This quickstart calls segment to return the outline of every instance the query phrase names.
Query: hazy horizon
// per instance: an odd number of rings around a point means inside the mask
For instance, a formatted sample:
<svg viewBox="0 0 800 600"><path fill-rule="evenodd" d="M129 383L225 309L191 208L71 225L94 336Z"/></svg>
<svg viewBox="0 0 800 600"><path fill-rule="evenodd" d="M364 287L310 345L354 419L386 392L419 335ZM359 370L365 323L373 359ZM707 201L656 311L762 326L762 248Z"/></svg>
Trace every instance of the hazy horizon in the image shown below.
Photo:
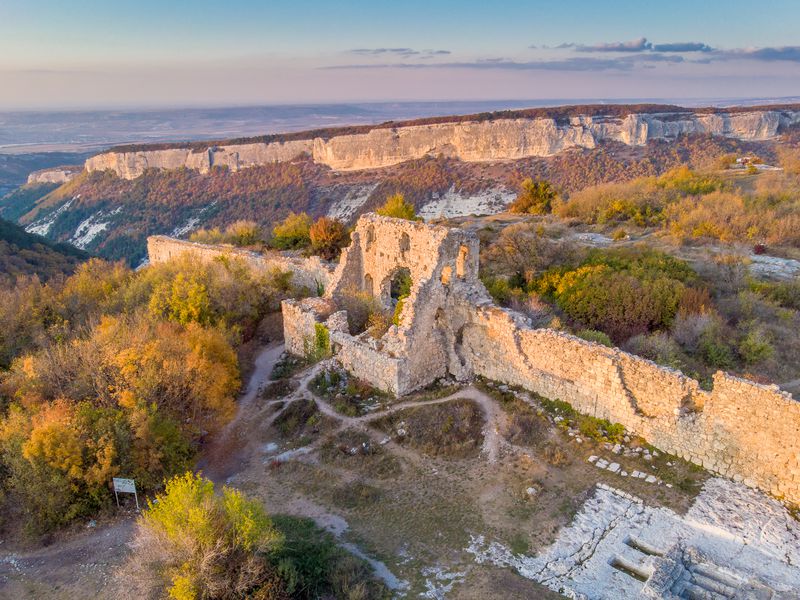
<svg viewBox="0 0 800 600"><path fill-rule="evenodd" d="M778 97L800 95L800 46L795 25L800 19L800 3L776 0L758 8L743 0L711 0L701 3L684 0L658 5L629 0L545 2L514 0L498 8L474 0L427 2L412 0L398 7L354 0L332 4L316 1L287 4L246 0L225 10L208 0L111 4L90 0L71 5L56 0L10 0L0 5L0 106L1 110L207 106L356 102L576 98L629 98Z"/></svg>
<svg viewBox="0 0 800 600"><path fill-rule="evenodd" d="M701 99L671 98L644 98L602 99L596 98L532 100L444 101L289 104L269 104L246 106L134 108L67 110L0 111L0 154L51 151L94 151L116 144L142 142L184 141L241 137L328 127L369 124L426 117L454 115L503 110L590 103L610 104L629 103L668 103L686 106L714 106L766 104L800 102L798 97L778 98Z"/></svg>

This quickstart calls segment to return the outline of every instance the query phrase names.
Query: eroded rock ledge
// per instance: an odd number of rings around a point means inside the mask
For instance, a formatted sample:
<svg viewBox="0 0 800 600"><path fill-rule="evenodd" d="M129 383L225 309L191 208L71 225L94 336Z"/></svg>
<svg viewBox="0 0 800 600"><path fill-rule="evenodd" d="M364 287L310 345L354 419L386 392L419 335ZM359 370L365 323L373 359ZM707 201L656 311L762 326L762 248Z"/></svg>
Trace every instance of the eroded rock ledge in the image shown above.
<svg viewBox="0 0 800 600"><path fill-rule="evenodd" d="M316 162L341 171L386 167L428 155L441 154L469 162L506 160L551 156L571 148L592 148L607 140L640 147L652 140L674 139L680 135L705 134L755 141L772 139L783 128L800 123L800 107L782 108L773 109L733 110L726 112L699 111L693 112L634 113L626 116L576 115L566 119L542 118L504 118L482 121L465 121L376 128L366 132L281 141L221 144L202 149L194 147L108 152L89 158L84 165L87 171L113 171L121 178L134 179L149 169L172 169L187 168L206 173L213 167L224 167L234 171L257 165L290 161L305 153Z"/></svg>

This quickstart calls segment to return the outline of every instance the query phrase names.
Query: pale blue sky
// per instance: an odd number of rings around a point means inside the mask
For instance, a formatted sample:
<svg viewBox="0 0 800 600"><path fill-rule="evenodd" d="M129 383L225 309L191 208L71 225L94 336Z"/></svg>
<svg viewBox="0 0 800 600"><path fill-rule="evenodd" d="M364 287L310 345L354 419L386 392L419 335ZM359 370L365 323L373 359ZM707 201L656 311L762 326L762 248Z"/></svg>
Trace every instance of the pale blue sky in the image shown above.
<svg viewBox="0 0 800 600"><path fill-rule="evenodd" d="M255 103L425 99L697 97L776 96L800 95L800 2L794 0L761 1L719 0L658 2L621 0L501 1L439 1L369 2L350 0L319 2L140 0L136 2L87 0L0 0L0 108L209 105Z"/></svg>

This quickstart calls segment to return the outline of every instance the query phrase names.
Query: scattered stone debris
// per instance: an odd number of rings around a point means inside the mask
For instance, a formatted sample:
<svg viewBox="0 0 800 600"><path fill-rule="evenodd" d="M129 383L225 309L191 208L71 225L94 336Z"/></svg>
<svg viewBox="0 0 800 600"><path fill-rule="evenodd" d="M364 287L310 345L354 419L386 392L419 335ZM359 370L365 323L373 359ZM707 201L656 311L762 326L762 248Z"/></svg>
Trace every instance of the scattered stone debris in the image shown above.
<svg viewBox="0 0 800 600"><path fill-rule="evenodd" d="M451 592L455 584L463 582L467 572L449 572L442 567L429 567L422 569L421 573L426 578L425 583L426 591L420 596L434 600L445 600L449 592Z"/></svg>
<svg viewBox="0 0 800 600"><path fill-rule="evenodd" d="M631 494L600 484L569 526L563 529L554 543L537 556L516 555L497 542L489 542L481 536L474 536L466 550L475 556L476 562L512 567L522 575L572 598L601 599L616 598L792 598L800 583L800 525L779 502L743 485L721 478L708 479L687 515L681 516L668 509L650 507Z"/></svg>

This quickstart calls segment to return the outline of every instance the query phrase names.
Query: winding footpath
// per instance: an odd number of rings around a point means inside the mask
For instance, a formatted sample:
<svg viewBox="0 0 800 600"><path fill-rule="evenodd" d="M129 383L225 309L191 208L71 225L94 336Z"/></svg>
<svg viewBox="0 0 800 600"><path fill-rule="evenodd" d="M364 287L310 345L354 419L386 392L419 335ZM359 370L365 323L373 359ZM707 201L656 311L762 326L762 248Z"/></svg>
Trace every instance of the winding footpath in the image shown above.
<svg viewBox="0 0 800 600"><path fill-rule="evenodd" d="M309 391L309 385L319 372L332 364L327 360L303 371L293 378L300 386L283 398L258 405L257 401L284 351L284 344L272 344L262 348L257 355L247 385L238 400L236 414L208 445L196 467L217 484L228 483L251 459L264 456L264 447L251 433L253 426L270 424L293 402L303 399L313 399L321 413L339 423L338 432L349 427L364 431L377 440L382 439L392 451L418 465L425 461L418 454L390 440L369 425L382 417L410 408L440 404L461 399L473 401L481 408L484 418L482 455L489 464L498 462L502 446L508 445L498 433L504 416L497 402L488 395L472 386L464 388L446 397L428 400L399 402L383 410L356 417L347 416L338 412L325 400ZM93 588L92 594L97 598L114 597L113 571L128 556L128 545L133 536L135 521L132 514L108 524L94 526L44 548L19 552L0 552L0 595L32 587L48 593L41 597L57 597L61 590ZM310 516L321 526L333 532L342 547L368 561L389 589L402 590L408 585L390 572L386 565L369 557L352 544L340 538L348 526L344 520L323 508L310 506L308 499L298 499L297 507L301 513L309 512L304 508L315 508ZM284 460L312 454L317 443L280 455ZM262 407L281 404L283 408L254 423L254 415ZM330 527L330 523L338 523L338 527Z"/></svg>

